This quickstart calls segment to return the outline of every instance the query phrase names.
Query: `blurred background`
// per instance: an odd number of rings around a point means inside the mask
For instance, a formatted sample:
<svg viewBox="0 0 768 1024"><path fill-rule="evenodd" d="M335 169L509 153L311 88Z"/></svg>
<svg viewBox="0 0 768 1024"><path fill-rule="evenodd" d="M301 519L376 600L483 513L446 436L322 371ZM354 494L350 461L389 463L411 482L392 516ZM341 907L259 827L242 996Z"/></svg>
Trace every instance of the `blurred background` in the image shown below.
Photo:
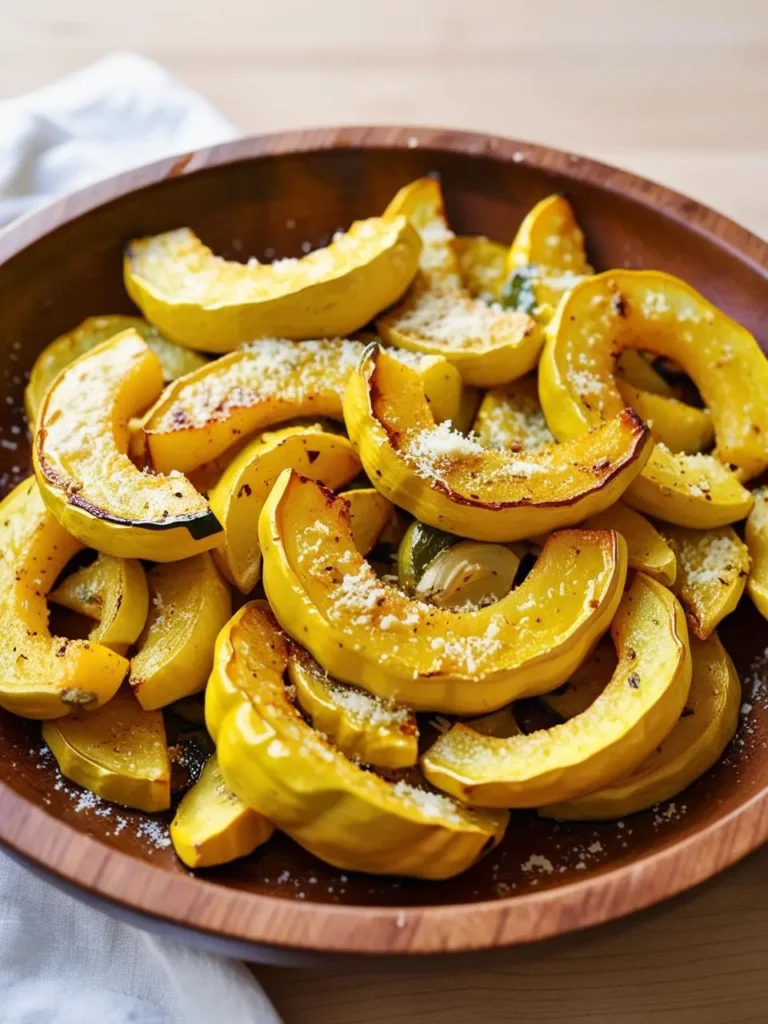
<svg viewBox="0 0 768 1024"><path fill-rule="evenodd" d="M0 100L35 88L117 49L133 49L162 63L186 84L201 92L245 133L332 123L407 123L479 129L558 146L604 159L668 184L731 215L759 233L768 234L768 4L763 0L645 0L636 4L611 0L323 0L137 0L120 4L91 0L4 0L0 14Z"/></svg>

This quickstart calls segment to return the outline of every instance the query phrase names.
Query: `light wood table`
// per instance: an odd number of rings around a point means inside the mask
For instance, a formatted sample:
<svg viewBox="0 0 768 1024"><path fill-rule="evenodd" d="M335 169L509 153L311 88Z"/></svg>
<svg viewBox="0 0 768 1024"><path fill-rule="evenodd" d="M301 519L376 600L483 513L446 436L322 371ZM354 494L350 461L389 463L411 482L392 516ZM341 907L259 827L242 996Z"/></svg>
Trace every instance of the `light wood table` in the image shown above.
<svg viewBox="0 0 768 1024"><path fill-rule="evenodd" d="M162 62L188 84L204 93L246 133L327 123L418 123L487 130L573 149L626 167L690 194L768 237L768 3L756 0L648 0L634 4L603 0L529 2L510 0L217 0L216 4L183 0L134 0L129 4L107 4L94 0L7 0L0 15L0 99L29 90L117 48L135 49ZM768 850L764 850L691 894L617 924L462 968L451 964L389 968L382 964L321 971L259 969L257 973L290 1024L347 1024L575 1021L626 1024L764 1024L768 1019Z"/></svg>

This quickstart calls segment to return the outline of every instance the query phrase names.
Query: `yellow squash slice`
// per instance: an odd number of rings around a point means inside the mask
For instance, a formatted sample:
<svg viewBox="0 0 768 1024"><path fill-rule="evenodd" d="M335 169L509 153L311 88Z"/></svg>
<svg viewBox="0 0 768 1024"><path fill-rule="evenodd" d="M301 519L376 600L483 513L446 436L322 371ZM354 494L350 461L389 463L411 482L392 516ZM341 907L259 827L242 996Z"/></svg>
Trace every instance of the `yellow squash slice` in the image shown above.
<svg viewBox="0 0 768 1024"><path fill-rule="evenodd" d="M64 530L45 507L34 479L30 478L17 486L0 504L0 692L0 706L24 717L43 719L58 718L80 708L93 709L110 700L118 689L128 670L127 660L106 647L88 640L71 640L51 635L48 626L47 596L61 571L83 545Z"/></svg>
<svg viewBox="0 0 768 1024"><path fill-rule="evenodd" d="M476 441L452 431L449 424L435 425L417 374L373 345L351 376L344 399L344 412L349 436L356 446L367 475L385 496L423 522L458 535L478 540L509 541L525 538L539 532L571 525L612 505L642 469L652 446L649 432L631 410L626 410L585 438L518 456L510 452L485 448Z"/></svg>
<svg viewBox="0 0 768 1024"><path fill-rule="evenodd" d="M224 864L248 855L268 840L274 832L273 826L262 816L245 805L225 784L215 753L206 763L198 780L184 796L170 825L170 836L176 853L185 865L192 869L204 868Z"/></svg>
<svg viewBox="0 0 768 1024"><path fill-rule="evenodd" d="M281 339L264 339L212 362L170 385L144 417L140 430L150 463L157 472L192 471L210 462L248 435L288 420L304 417L325 417L342 420L342 399L347 381L365 349L361 342L345 339L294 342ZM444 360L419 358L417 369L433 408L453 413L461 407L461 387L453 376L439 372ZM395 356L413 362L410 354L392 350Z"/></svg>
<svg viewBox="0 0 768 1024"><path fill-rule="evenodd" d="M121 653L137 640L145 624L148 611L148 590L145 573L141 562L131 559L122 559L100 554L95 561L69 575L50 595L50 600L62 606L96 620L97 624L88 636L91 640L118 649Z"/></svg>
<svg viewBox="0 0 768 1024"><path fill-rule="evenodd" d="M202 689L210 673L215 639L231 613L231 597L229 589L219 574L209 553L178 562L156 565L148 575L151 601L149 615L135 655L131 663L130 683L141 706L147 710L160 708Z"/></svg>
<svg viewBox="0 0 768 1024"><path fill-rule="evenodd" d="M354 764L303 720L282 678L288 661L288 643L268 609L256 601L237 611L217 640L214 669L206 693L206 719L215 730L219 762L226 785L243 800L312 853L340 869L438 879L449 878L465 870L502 838L509 816L466 808L447 797L405 781L388 781Z"/></svg>
<svg viewBox="0 0 768 1024"><path fill-rule="evenodd" d="M587 709L605 689L616 671L618 660L615 647L609 636L605 636L598 644L588 657L562 686L555 690L541 696L540 701L563 720L569 720Z"/></svg>
<svg viewBox="0 0 768 1024"><path fill-rule="evenodd" d="M638 573L621 603L610 630L618 653L618 665L608 686L585 712L556 727L505 739L483 736L459 724L438 739L421 760L427 780L455 797L486 807L532 807L568 800L599 789L634 770L672 730L686 704L691 680L691 662L685 616L676 598L662 584Z"/></svg>
<svg viewBox="0 0 768 1024"><path fill-rule="evenodd" d="M159 361L135 331L127 331L88 352L64 369L47 392L39 413L34 442L34 470L45 503L64 528L88 546L115 556L167 561L183 558L218 545L222 539L221 527L205 501L180 473L162 477L140 472L128 457L128 420L142 411L162 390L162 371Z"/></svg>
<svg viewBox="0 0 768 1024"><path fill-rule="evenodd" d="M188 227L131 242L126 251L123 274L127 291L146 317L175 341L190 348L219 353L233 350L241 343L264 337L312 338L341 336L358 330L403 295L417 271L421 239L405 217L372 218L356 222L328 246L298 259L282 259L270 264L246 265L217 258Z"/></svg>
<svg viewBox="0 0 768 1024"><path fill-rule="evenodd" d="M393 520L396 513L392 504L379 492L373 488L360 488L343 492L341 496L347 501L349 507L350 523L355 545L363 556L367 555L378 542ZM324 481L328 487L334 486Z"/></svg>
<svg viewBox="0 0 768 1024"><path fill-rule="evenodd" d="M458 264L461 280L472 296L488 302L498 302L508 274L506 267L508 247L483 236L456 236L453 240L454 251L458 260Z"/></svg>
<svg viewBox="0 0 768 1024"><path fill-rule="evenodd" d="M675 582L677 571L677 564L675 552L665 538L649 520L622 502L618 502L609 508L585 520L580 526L587 529L613 529L622 534L627 544L629 568L643 572L669 587Z"/></svg>
<svg viewBox="0 0 768 1024"><path fill-rule="evenodd" d="M616 386L624 403L634 409L648 425L655 441L663 443L674 453L694 454L711 448L714 442L714 427L708 410L695 408L674 398L639 389L627 381L617 377Z"/></svg>
<svg viewBox="0 0 768 1024"><path fill-rule="evenodd" d="M744 591L750 568L750 559L747 547L731 527L702 531L662 525L663 533L676 552L678 571L674 589L686 611L689 626L694 635L703 640L709 637L723 619L735 609Z"/></svg>
<svg viewBox="0 0 768 1024"><path fill-rule="evenodd" d="M548 424L560 441L575 437L614 414L624 404L613 374L614 359L624 348L645 348L675 360L693 379L710 411L720 456L675 454L658 445L645 469L628 490L627 501L639 510L684 526L703 528L722 526L748 515L752 498L724 463L731 464L746 478L759 474L768 464L768 363L752 335L680 280L658 271L614 270L582 281L564 298L550 327L539 373L540 396Z"/></svg>
<svg viewBox="0 0 768 1024"><path fill-rule="evenodd" d="M63 719L43 723L43 738L53 753L63 775L101 797L128 807L150 812L165 810L170 806L170 764L162 713L142 710L129 690L122 690L105 705L92 712L78 712Z"/></svg>
<svg viewBox="0 0 768 1024"><path fill-rule="evenodd" d="M754 505L746 524L745 537L751 559L751 570L747 584L748 593L762 616L768 619L768 491L762 487L754 492Z"/></svg>
<svg viewBox="0 0 768 1024"><path fill-rule="evenodd" d="M333 678L358 685L382 698L398 700L414 709L473 715L498 708L519 697L545 692L567 679L606 628L618 604L626 573L626 548L622 537L612 532L562 531L551 537L528 578L503 600L478 611L454 612L411 599L395 587L382 582L357 551L347 517L346 503L315 483L286 471L275 485L260 516L259 531L264 561L263 580L269 601L283 627L305 646Z"/></svg>
<svg viewBox="0 0 768 1024"><path fill-rule="evenodd" d="M72 362L93 348L128 329L135 330L146 342L161 363L164 379L169 381L194 370L205 363L205 358L168 340L155 328L139 317L119 315L89 317L73 330L57 338L46 347L34 363L25 392L25 407L30 423L34 424L46 391L57 375Z"/></svg>
<svg viewBox="0 0 768 1024"><path fill-rule="evenodd" d="M387 208L385 217L396 218L405 214L420 233L423 244L419 272L410 290L400 304L377 319L376 326L382 338L389 343L418 352L443 355L458 369L466 383L481 387L488 387L504 383L530 371L536 364L543 340L535 321L526 314L504 309L472 296L462 283L458 260L445 216L439 182L432 178L422 178L401 189Z"/></svg>
<svg viewBox="0 0 768 1024"><path fill-rule="evenodd" d="M303 476L320 481L333 490L352 480L360 472L360 462L349 440L338 434L324 432L319 425L305 427L291 427L262 435L248 444L234 457L209 495L212 510L224 528L224 544L214 552L214 559L221 572L243 593L249 593L261 578L261 557L257 529L259 513L274 482L285 468L293 468Z"/></svg>
<svg viewBox="0 0 768 1024"><path fill-rule="evenodd" d="M554 444L556 440L548 427L539 401L537 377L533 372L501 388L489 390L483 396L473 426L473 431L479 442L485 446L512 451L533 451Z"/></svg>
<svg viewBox="0 0 768 1024"><path fill-rule="evenodd" d="M578 820L616 819L643 810L679 794L717 762L736 731L741 700L741 686L732 662L715 633L705 641L690 640L693 670L690 691L680 719L669 734L629 776L595 792L572 800L543 807L538 811L542 816Z"/></svg>
<svg viewBox="0 0 768 1024"><path fill-rule="evenodd" d="M288 667L290 681L295 686L299 705L311 718L314 728L323 734L346 756L361 763L393 769L413 766L417 763L419 731L415 715L409 708L390 701L382 700L358 688L332 680L307 652L292 644Z"/></svg>

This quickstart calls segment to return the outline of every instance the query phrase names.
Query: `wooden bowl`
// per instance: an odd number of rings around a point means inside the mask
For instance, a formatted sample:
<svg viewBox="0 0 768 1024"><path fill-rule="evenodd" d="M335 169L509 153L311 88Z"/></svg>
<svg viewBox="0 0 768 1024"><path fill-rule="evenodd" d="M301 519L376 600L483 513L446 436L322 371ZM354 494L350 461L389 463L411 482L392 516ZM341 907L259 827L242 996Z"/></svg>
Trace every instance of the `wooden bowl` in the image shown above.
<svg viewBox="0 0 768 1024"><path fill-rule="evenodd" d="M746 854L768 838L768 684L759 687L768 629L746 601L721 630L747 687L740 734L716 767L675 801L615 824L555 824L515 812L505 844L468 873L447 883L431 883L345 875L318 862L282 836L246 861L192 876L176 859L167 841L166 821L104 805L56 777L51 757L42 750L38 726L0 713L0 841L31 865L103 908L228 954L276 962L306 962L336 954L418 954L485 949L531 941L616 918L693 886ZM26 373L44 344L88 315L131 311L121 279L121 248L128 238L190 224L217 251L234 258L298 255L305 240L316 246L353 219L381 211L399 186L431 170L441 173L453 229L509 241L530 205L547 194L564 189L573 201L596 267L660 267L686 279L768 344L768 245L711 210L652 183L586 159L541 147L478 134L399 128L353 128L296 132L244 140L140 168L67 198L17 223L0 236L0 369L6 397L0 412L0 486L5 490L29 469L21 400Z"/></svg>

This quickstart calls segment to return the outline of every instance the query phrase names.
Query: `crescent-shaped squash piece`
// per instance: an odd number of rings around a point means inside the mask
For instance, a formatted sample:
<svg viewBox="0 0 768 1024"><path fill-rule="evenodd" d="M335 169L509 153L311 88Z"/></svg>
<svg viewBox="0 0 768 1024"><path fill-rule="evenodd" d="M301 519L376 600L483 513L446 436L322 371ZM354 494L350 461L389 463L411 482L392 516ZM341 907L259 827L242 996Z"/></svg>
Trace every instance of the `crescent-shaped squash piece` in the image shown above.
<svg viewBox="0 0 768 1024"><path fill-rule="evenodd" d="M148 573L148 580L151 600L149 614L144 631L138 642L138 650L131 663L130 683L136 697L144 709L157 709L203 689L210 672L215 639L231 613L231 591L221 577L209 552L189 559L157 565Z"/></svg>
<svg viewBox="0 0 768 1024"><path fill-rule="evenodd" d="M750 560L748 548L731 527L703 531L662 525L663 534L676 553L678 571L674 588L686 612L690 629L695 636L703 640L710 636L722 620L734 610L742 597L750 570Z"/></svg>
<svg viewBox="0 0 768 1024"><path fill-rule="evenodd" d="M630 507L620 501L609 508L585 520L580 526L586 529L612 529L622 534L627 544L629 568L643 572L667 586L672 586L677 576L677 561L675 551L662 534L650 521Z"/></svg>
<svg viewBox="0 0 768 1024"><path fill-rule="evenodd" d="M60 336L48 345L35 361L25 391L25 407L30 423L34 424L46 391L58 374L73 361L93 348L128 329L135 330L146 342L161 363L164 379L170 381L203 365L207 360L199 354L184 348L167 339L155 328L139 317L119 315L110 315L88 318L71 331Z"/></svg>
<svg viewBox="0 0 768 1024"><path fill-rule="evenodd" d="M226 355L172 383L144 417L137 433L151 465L157 472L192 471L215 459L246 436L288 420L312 417L343 418L342 399L348 378L366 348L361 342L348 339L328 339L299 342L282 339L265 339ZM461 406L461 386L452 373L437 373L444 360L419 358L416 367L435 410L456 412ZM411 352L401 355L412 364Z"/></svg>
<svg viewBox="0 0 768 1024"><path fill-rule="evenodd" d="M501 840L509 816L466 808L449 798L403 780L390 782L358 766L315 731L302 717L283 679L289 656L289 642L264 604L253 602L238 610L217 639L214 669L206 693L206 719L216 730L217 752L224 780L234 793L312 853L340 869L438 879L451 877L466 869Z"/></svg>
<svg viewBox="0 0 768 1024"><path fill-rule="evenodd" d="M505 282L508 275L506 266L508 247L484 236L456 236L453 240L453 246L457 259L461 280L472 296L488 302L498 302Z"/></svg>
<svg viewBox="0 0 768 1024"><path fill-rule="evenodd" d="M346 500L349 506L350 523L355 544L362 555L367 555L391 527L390 533L394 536L396 532L394 521L396 511L391 503L375 488L360 488L342 492L341 496Z"/></svg>
<svg viewBox="0 0 768 1024"><path fill-rule="evenodd" d="M88 640L73 640L52 636L49 630L46 598L61 571L83 545L64 530L45 507L34 479L29 478L17 486L0 505L0 706L21 716L39 719L58 718L80 708L93 709L110 700L117 691L128 670L127 660L106 647Z"/></svg>
<svg viewBox="0 0 768 1024"><path fill-rule="evenodd" d="M539 401L537 375L532 373L500 388L486 391L480 403L472 429L479 442L485 446L516 452L521 451L534 451L555 443L555 439L547 424Z"/></svg>
<svg viewBox="0 0 768 1024"><path fill-rule="evenodd" d="M768 618L768 492L764 487L754 491L754 505L746 524L745 538L751 559L751 569L747 583L748 593L758 610L764 618Z"/></svg>
<svg viewBox="0 0 768 1024"><path fill-rule="evenodd" d="M634 409L649 426L654 440L664 444L674 453L693 454L710 449L714 442L714 427L708 410L697 408L671 397L639 389L628 381L617 377L616 386L625 404ZM624 353L636 354L630 349Z"/></svg>
<svg viewBox="0 0 768 1024"><path fill-rule="evenodd" d="M578 820L601 820L621 818L672 798L685 789L717 762L736 731L741 701L741 687L733 663L715 633L705 641L691 639L692 679L687 701L680 718L669 734L629 776L588 795L540 808L538 813L545 817ZM593 702L588 695L584 708L579 713Z"/></svg>
<svg viewBox="0 0 768 1024"><path fill-rule="evenodd" d="M152 237L133 240L127 247L124 264L124 279L128 293L149 320L179 344L209 352L228 352L245 342L264 337L312 338L341 336L357 331L403 295L417 271L421 242L418 234L405 217L372 218L357 222L328 245L299 259L280 259L271 264L245 264L227 261L214 255L188 227Z"/></svg>
<svg viewBox="0 0 768 1024"><path fill-rule="evenodd" d="M387 343L418 352L443 355L458 369L466 383L481 387L490 387L513 379L531 370L536 364L544 340L534 320L526 314L504 309L472 296L461 280L459 262L453 246L453 235L447 224L440 185L435 178L422 178L398 191L385 213L385 217L407 216L420 234L423 243L419 273L403 301L376 320L376 328Z"/></svg>
<svg viewBox="0 0 768 1024"><path fill-rule="evenodd" d="M567 679L607 627L618 605L626 574L626 547L621 536L611 532L563 531L552 535L527 579L501 601L476 611L450 611L410 598L396 588L381 581L355 547L346 503L315 483L286 471L275 485L261 513L259 531L264 561L263 582L271 605L281 625L305 647L332 677L418 709L470 715L496 709L520 697L545 692Z"/></svg>
<svg viewBox="0 0 768 1024"><path fill-rule="evenodd" d="M64 528L84 544L108 554L159 561L178 560L217 545L223 539L220 526L205 500L181 474L166 476L143 473L128 458L128 420L142 411L162 390L162 371L159 361L135 331L127 331L89 351L65 368L50 387L40 409L33 447L35 474L45 503Z"/></svg>
<svg viewBox="0 0 768 1024"><path fill-rule="evenodd" d="M642 469L652 445L647 427L628 409L593 433L564 445L554 445L520 457L506 451L488 448L452 430L448 424L435 425L417 374L373 345L351 376L344 399L344 412L349 436L357 448L367 476L387 498L431 526L476 540L509 541L525 538L545 530L567 527L613 504Z"/></svg>
<svg viewBox="0 0 768 1024"><path fill-rule="evenodd" d="M99 555L95 561L67 576L50 595L50 600L62 606L96 620L97 624L89 635L89 639L116 649L121 653L137 640L146 622L149 601L146 577L141 561L133 559L120 559L107 555Z"/></svg>
<svg viewBox="0 0 768 1024"><path fill-rule="evenodd" d="M306 651L292 644L288 667L290 681L295 686L299 705L309 716L315 729L322 733L346 756L361 763L393 769L411 767L417 763L419 731L416 716L406 706L382 700L360 689L331 679Z"/></svg>
<svg viewBox="0 0 768 1024"><path fill-rule="evenodd" d="M438 739L422 758L422 769L430 782L454 796L482 807L534 807L567 800L599 789L634 770L671 731L685 706L691 680L691 662L685 617L679 602L667 588L643 574L637 574L621 603L611 628L619 660L611 682L587 710L561 725L504 740L479 734L459 724Z"/></svg>
<svg viewBox="0 0 768 1024"><path fill-rule="evenodd" d="M141 710L130 691L123 690L103 706L92 712L78 712L64 719L43 723L43 738L55 756L62 774L103 798L130 807L150 812L165 810L170 806L170 764L162 713Z"/></svg>
<svg viewBox="0 0 768 1024"><path fill-rule="evenodd" d="M350 482L360 471L360 462L350 441L341 435L323 431L319 425L304 427L291 427L263 434L246 445L231 461L209 495L212 510L224 528L224 543L214 553L214 559L221 572L243 593L249 593L259 581L261 570L261 554L256 526L261 509L274 482L285 468L293 468L303 476L320 481L333 490Z"/></svg>
<svg viewBox="0 0 768 1024"><path fill-rule="evenodd" d="M540 399L549 425L560 441L575 437L614 414L624 403L613 374L614 360L625 347L647 349L674 360L694 379L711 414L719 456L674 454L658 445L644 471L628 490L627 501L639 510L681 525L702 528L722 526L746 516L751 506L751 496L724 464L734 465L746 479L768 467L768 362L752 335L683 282L659 271L613 270L585 280L574 287L562 301L550 326L539 372Z"/></svg>
<svg viewBox="0 0 768 1024"><path fill-rule="evenodd" d="M170 826L170 836L176 853L185 865L192 869L210 867L227 863L250 854L272 836L275 828L265 818L247 806L226 787L217 758L214 753L206 763L197 781L183 797Z"/></svg>

